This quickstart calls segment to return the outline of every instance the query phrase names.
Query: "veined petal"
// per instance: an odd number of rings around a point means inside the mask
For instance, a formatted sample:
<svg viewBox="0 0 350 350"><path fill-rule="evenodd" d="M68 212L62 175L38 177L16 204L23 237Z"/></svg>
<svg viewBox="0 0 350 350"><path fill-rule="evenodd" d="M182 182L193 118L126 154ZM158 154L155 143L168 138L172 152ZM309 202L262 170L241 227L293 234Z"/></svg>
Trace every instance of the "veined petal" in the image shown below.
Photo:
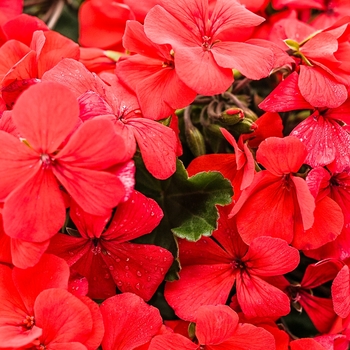
<svg viewBox="0 0 350 350"><path fill-rule="evenodd" d="M313 107L303 96L298 86L298 82L299 76L297 72L292 72L288 77L278 84L278 86L259 104L259 108L263 109L264 111L275 112L279 112L295 110L302 109L313 109Z"/></svg>
<svg viewBox="0 0 350 350"><path fill-rule="evenodd" d="M234 42L220 42L215 44L211 50L215 60L220 67L227 68L236 69L245 76L251 79L258 80L269 75L273 67L274 57L273 52L270 50L259 46L246 43Z"/></svg>
<svg viewBox="0 0 350 350"><path fill-rule="evenodd" d="M215 37L220 35L220 33L237 28L256 26L260 24L265 20L263 17L259 16L248 10L238 2L233 2L229 0L217 0L214 7L213 11L210 16L210 20L212 24L212 30L214 34L215 32Z"/></svg>
<svg viewBox="0 0 350 350"><path fill-rule="evenodd" d="M336 169L340 171L346 167L350 162L350 134L334 120L335 119L324 117L315 113L299 124L296 127L292 132L291 135L299 138L306 147L308 154L304 162L314 168L320 166L328 165L334 161Z"/></svg>
<svg viewBox="0 0 350 350"><path fill-rule="evenodd" d="M314 107L323 107L334 108L338 107L346 101L348 94L345 85L337 82L325 71L316 67L312 67L301 65L298 83L298 86L303 97Z"/></svg>
<svg viewBox="0 0 350 350"><path fill-rule="evenodd" d="M108 252L107 255L102 255L102 259L108 267L108 271L118 288L123 292L131 292L141 297L146 301L150 300L163 280L173 261L173 256L169 251L161 247L155 245L137 244L127 242L118 244L112 241L104 242L104 246Z"/></svg>
<svg viewBox="0 0 350 350"><path fill-rule="evenodd" d="M77 44L68 38L54 31L43 31L45 32L36 31L33 35L33 39L32 44L35 39L35 35L41 35L45 38L44 44L38 55L38 77L41 78L44 73L52 68L64 58L70 58L78 60L80 53L78 44Z"/></svg>
<svg viewBox="0 0 350 350"><path fill-rule="evenodd" d="M250 276L245 273L241 275L238 275L236 285L238 301L245 316L249 318L260 317L278 317L286 315L290 312L290 301L287 295L277 288L256 276Z"/></svg>
<svg viewBox="0 0 350 350"><path fill-rule="evenodd" d="M89 308L80 300L66 290L58 288L50 288L41 292L36 299L34 307L35 319L36 325L44 330L40 341L50 349L51 344L77 342L84 343L92 328L93 320Z"/></svg>
<svg viewBox="0 0 350 350"><path fill-rule="evenodd" d="M225 304L232 288L236 277L233 272L231 264L216 264L214 265L193 265L184 267L180 273L180 280L166 283L165 290L165 297L170 306L174 309L176 314L182 319L196 322L196 318L195 314L199 307L203 305L210 305Z"/></svg>
<svg viewBox="0 0 350 350"><path fill-rule="evenodd" d="M153 199L145 197L141 192L133 191L129 199L119 205L107 230L103 234L103 238L107 240L112 240L115 242L125 242L149 233L158 225L163 216L163 212L157 203Z"/></svg>
<svg viewBox="0 0 350 350"><path fill-rule="evenodd" d="M60 84L51 82L44 82L33 86L29 89L24 91L17 101L13 109L12 118L22 137L26 138L31 147L40 153L49 154L55 151L78 122L79 106L77 101L73 94L65 87Z"/></svg>
<svg viewBox="0 0 350 350"><path fill-rule="evenodd" d="M144 25L145 34L154 42L158 44L170 44L174 49L176 53L179 47L184 45L188 47L198 46L200 47L202 43L201 35L196 22L199 22L198 26L203 27L203 23L206 0L195 0L190 3L184 0L180 0L175 3L167 0L167 4L163 4L167 9L157 5L150 10L145 18ZM193 14L193 10L197 12L197 16Z"/></svg>
<svg viewBox="0 0 350 350"><path fill-rule="evenodd" d="M223 93L232 83L234 79L233 76L232 69L222 67L215 61L212 51L203 51L203 47L182 47L175 53L175 62L176 70L180 79L188 86L199 94L208 95L213 95Z"/></svg>
<svg viewBox="0 0 350 350"><path fill-rule="evenodd" d="M25 240L31 242L42 242L51 238L63 226L66 216L65 207L62 195L57 182L51 170L41 168L36 175L22 184L6 198L3 213L3 219L5 232L11 237Z"/></svg>
<svg viewBox="0 0 350 350"><path fill-rule="evenodd" d="M114 125L111 121L103 117L100 117L85 121L71 137L68 142L55 158L60 164L64 165L84 168L94 170L101 170L106 169L116 164L127 160L125 156L126 152L125 143L123 138L115 133Z"/></svg>
<svg viewBox="0 0 350 350"><path fill-rule="evenodd" d="M307 150L301 141L295 137L288 136L284 138L271 137L264 140L260 145L256 155L257 161L263 165L267 170L277 176L290 173L297 172L304 162L307 155Z"/></svg>
<svg viewBox="0 0 350 350"><path fill-rule="evenodd" d="M349 272L349 268L346 264L339 272L333 282L332 287L332 296L334 308L336 314L345 319L350 313L350 293Z"/></svg>
<svg viewBox="0 0 350 350"><path fill-rule="evenodd" d="M0 197L2 201L13 191L23 183L27 181L34 176L40 171L41 164L40 157L37 153L13 136L3 131L0 131L0 141L2 148L0 155L0 174L1 178L0 193Z"/></svg>
<svg viewBox="0 0 350 350"><path fill-rule="evenodd" d="M125 190L124 186L117 176L107 172L87 169L71 166L67 164L58 164L52 169L55 175L67 191L82 209L88 213L100 216L106 215L110 209L118 205L118 203L125 197ZM99 196L95 196L97 192Z"/></svg>
<svg viewBox="0 0 350 350"><path fill-rule="evenodd" d="M223 342L234 335L238 325L239 318L236 312L226 305L205 305L200 307L199 307L196 313L196 336L200 344L211 345L219 344Z"/></svg>
<svg viewBox="0 0 350 350"><path fill-rule="evenodd" d="M269 276L282 275L292 271L298 266L300 259L298 250L289 246L286 241L278 238L264 236L262 237L258 237L253 240L250 245L247 253L242 260L245 264L251 274L255 274L259 276Z"/></svg>
<svg viewBox="0 0 350 350"><path fill-rule="evenodd" d="M155 307L148 305L139 297L131 293L124 293L110 298L106 300L101 304L100 309L104 320L105 328L105 335L102 341L102 346L104 350L120 350L133 349L150 341L152 337L157 334L162 324L162 319L159 312ZM114 322L117 318L119 322ZM129 327L131 323L133 326Z"/></svg>
<svg viewBox="0 0 350 350"><path fill-rule="evenodd" d="M62 259L56 256L49 254L44 254L36 266L25 269L15 268L13 270L13 281L28 311L33 312L34 303L38 295L44 290L51 288L60 288L67 289L68 285L68 281L70 273L68 264Z"/></svg>
<svg viewBox="0 0 350 350"><path fill-rule="evenodd" d="M33 266L37 264L42 256L49 246L50 240L48 240L41 242L30 242L18 239L11 238L11 247L12 263L14 266L22 269L26 269Z"/></svg>
<svg viewBox="0 0 350 350"><path fill-rule="evenodd" d="M177 144L175 132L170 128L155 121L144 118L130 118L127 123L132 129L140 149L142 158L145 164L146 169L157 179L164 180L170 177L176 171L176 148Z"/></svg>

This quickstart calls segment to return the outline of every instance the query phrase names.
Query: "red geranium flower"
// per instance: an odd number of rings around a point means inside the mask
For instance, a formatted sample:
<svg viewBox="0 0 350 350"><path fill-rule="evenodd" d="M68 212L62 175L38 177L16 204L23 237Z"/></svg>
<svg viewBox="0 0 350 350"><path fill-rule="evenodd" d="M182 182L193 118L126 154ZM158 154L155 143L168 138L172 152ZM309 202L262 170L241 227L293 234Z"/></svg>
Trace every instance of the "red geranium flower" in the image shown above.
<svg viewBox="0 0 350 350"><path fill-rule="evenodd" d="M136 96L129 90L120 83L115 75L106 73L101 75L103 81L98 77L90 72L80 63L71 59L65 59L57 65L43 76L43 81L56 81L70 88L79 101L80 109L80 118L85 122L100 116L113 121L116 134L123 137L127 146L126 151L128 156L132 157L136 149L136 141L140 149L143 160L148 171L155 177L162 180L167 178L175 172L176 164L176 154L177 140L174 131L170 128L151 119L143 117Z"/></svg>
<svg viewBox="0 0 350 350"><path fill-rule="evenodd" d="M105 326L105 334L102 343L103 350L118 350L137 349L141 346L148 343L160 330L162 326L162 319L158 309L145 303L141 298L134 294L130 293L123 293L109 298L102 303L100 308Z"/></svg>
<svg viewBox="0 0 350 350"><path fill-rule="evenodd" d="M12 119L20 134L22 140L0 130L0 141L3 147L0 157L0 171L1 175L0 198L4 201L3 218L5 231L10 237L35 242L42 242L52 237L64 223L66 215L65 204L60 188L60 183L79 205L88 212L103 215L125 198L125 187L117 176L106 171L110 167L118 164L124 168L124 161L130 161L125 156L125 145L123 139L114 132L113 124L107 120L93 120L85 123L72 135L67 143L60 149L62 143L77 125L79 112L78 101L67 88L57 83L40 83L25 91L16 104L12 114ZM125 177L133 178L133 171L129 172Z"/></svg>
<svg viewBox="0 0 350 350"><path fill-rule="evenodd" d="M252 241L250 246L246 245L239 236L234 220L229 220L227 216L230 211L230 207L219 207L219 215L218 228L213 234L213 239L204 237L195 243L184 240L179 240L179 256L182 268L179 281L167 282L165 289L165 297L180 318L193 321L198 308L203 305L225 304L235 281L238 301L244 314L249 318L258 317L277 317L288 314L290 309L289 300L286 294L264 280L264 277L281 275L291 271L298 265L299 259L298 251L290 246L283 240L266 236L257 238Z"/></svg>
<svg viewBox="0 0 350 350"><path fill-rule="evenodd" d="M252 79L261 79L269 74L273 65L274 56L271 50L250 44L234 41L235 29L255 26L264 21L262 17L255 15L237 2L229 0L218 0L210 7L207 0L176 1L164 0L161 6L157 5L150 10L145 19L144 29L147 36L154 42L158 44L170 44L174 52L175 68L180 79L188 86L199 94L210 95L224 92L233 82L232 68L237 69L245 76Z"/></svg>
<svg viewBox="0 0 350 350"><path fill-rule="evenodd" d="M172 254L165 249L158 246L132 243L128 242L131 240L151 232L159 223L163 215L162 211L155 201L135 191L127 201L119 205L107 229L104 228L110 218L110 214L102 217L91 215L84 212L72 202L71 217L76 225L81 237L74 237L62 234L58 234L51 239L51 244L48 250L66 260L72 269L88 279L89 283L89 296L93 298L102 299L116 294L116 286L123 292L133 292L146 300L150 299L163 279L173 260Z"/></svg>
<svg viewBox="0 0 350 350"><path fill-rule="evenodd" d="M44 255L40 261L35 267L24 270L16 268L12 269L0 264L0 295L1 299L0 312L0 337L1 347L10 348L43 348L48 349L69 348L94 350L99 345L103 335L103 326L101 316L96 304L86 298L79 298L74 296L67 291L69 274L69 268L64 260L52 255Z"/></svg>
<svg viewBox="0 0 350 350"><path fill-rule="evenodd" d="M247 350L251 349L262 350L276 350L274 337L267 331L261 327L257 327L247 323L239 323L238 314L227 306L223 305L209 306L201 306L196 313L196 336L198 345L181 335L175 333L171 333L155 336L150 343L149 350L176 350L180 349L187 350L207 350L232 349Z"/></svg>

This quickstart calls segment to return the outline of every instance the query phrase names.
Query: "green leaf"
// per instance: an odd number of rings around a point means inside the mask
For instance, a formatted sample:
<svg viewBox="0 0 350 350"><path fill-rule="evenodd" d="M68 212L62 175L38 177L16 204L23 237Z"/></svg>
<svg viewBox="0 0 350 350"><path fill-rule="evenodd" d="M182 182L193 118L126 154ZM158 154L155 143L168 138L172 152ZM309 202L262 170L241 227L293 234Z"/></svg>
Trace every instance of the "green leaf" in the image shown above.
<svg viewBox="0 0 350 350"><path fill-rule="evenodd" d="M185 238L191 241L197 241L202 235L206 236L210 236L217 226L218 213L215 205L225 205L230 203L233 192L230 182L223 177L221 173L217 172L203 172L189 178L186 170L180 160L177 160L177 166L176 173L167 180L158 180L152 177L145 168L140 157L135 157L135 162L137 167L136 178L136 189L148 196L154 198L162 208L164 213L164 218L168 223L171 230L174 234L181 238Z"/></svg>

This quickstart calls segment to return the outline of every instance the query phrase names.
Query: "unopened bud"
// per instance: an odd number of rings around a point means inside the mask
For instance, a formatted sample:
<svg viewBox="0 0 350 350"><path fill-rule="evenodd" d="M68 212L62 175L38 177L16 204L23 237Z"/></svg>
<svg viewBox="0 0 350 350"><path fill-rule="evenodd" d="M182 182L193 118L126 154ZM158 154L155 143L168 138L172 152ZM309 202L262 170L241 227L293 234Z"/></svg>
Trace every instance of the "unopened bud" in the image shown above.
<svg viewBox="0 0 350 350"><path fill-rule="evenodd" d="M185 134L186 139L188 146L195 157L197 157L206 153L205 141L203 136L199 130L193 125L186 125Z"/></svg>
<svg viewBox="0 0 350 350"><path fill-rule="evenodd" d="M243 110L239 108L230 108L226 110L225 110L218 119L218 121L225 125L234 125L238 123L243 120L245 116L244 115Z"/></svg>
<svg viewBox="0 0 350 350"><path fill-rule="evenodd" d="M236 124L231 128L234 133L242 134L246 134L251 133L257 129L258 127L256 123L247 118L246 118L241 121L241 122Z"/></svg>

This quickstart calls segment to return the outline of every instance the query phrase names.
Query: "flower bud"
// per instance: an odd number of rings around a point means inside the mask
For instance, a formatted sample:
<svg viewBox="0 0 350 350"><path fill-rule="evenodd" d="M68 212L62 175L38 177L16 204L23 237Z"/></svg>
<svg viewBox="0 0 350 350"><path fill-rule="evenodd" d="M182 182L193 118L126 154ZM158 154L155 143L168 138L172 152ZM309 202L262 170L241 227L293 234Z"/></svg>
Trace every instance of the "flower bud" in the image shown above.
<svg viewBox="0 0 350 350"><path fill-rule="evenodd" d="M188 125L186 125L185 134L186 139L188 146L195 157L197 157L206 153L205 141L203 136L199 130L192 124Z"/></svg>
<svg viewBox="0 0 350 350"><path fill-rule="evenodd" d="M230 108L226 110L225 110L217 120L222 124L225 125L234 125L238 123L244 119L245 117L242 109L238 108Z"/></svg>

